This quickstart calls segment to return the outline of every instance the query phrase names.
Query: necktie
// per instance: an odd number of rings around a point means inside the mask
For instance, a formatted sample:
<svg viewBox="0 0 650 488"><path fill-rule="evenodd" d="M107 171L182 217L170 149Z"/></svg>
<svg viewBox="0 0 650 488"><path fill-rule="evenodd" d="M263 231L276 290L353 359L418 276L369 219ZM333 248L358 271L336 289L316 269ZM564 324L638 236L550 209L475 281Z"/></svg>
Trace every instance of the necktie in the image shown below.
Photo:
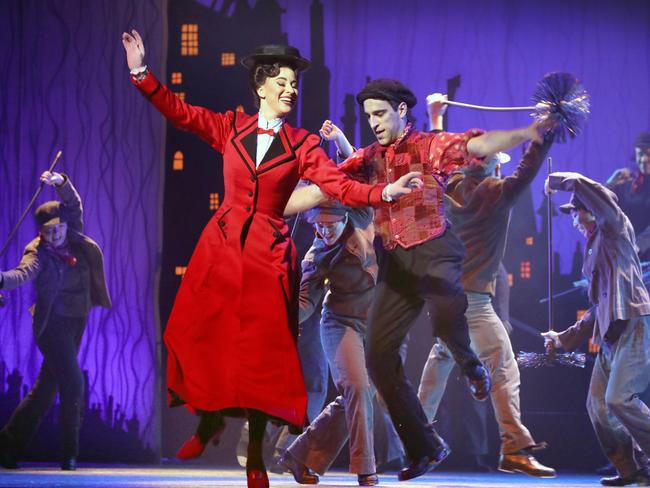
<svg viewBox="0 0 650 488"><path fill-rule="evenodd" d="M273 129L265 129L258 127L257 130L257 134L266 134L272 137L276 136L275 135L275 133Z"/></svg>

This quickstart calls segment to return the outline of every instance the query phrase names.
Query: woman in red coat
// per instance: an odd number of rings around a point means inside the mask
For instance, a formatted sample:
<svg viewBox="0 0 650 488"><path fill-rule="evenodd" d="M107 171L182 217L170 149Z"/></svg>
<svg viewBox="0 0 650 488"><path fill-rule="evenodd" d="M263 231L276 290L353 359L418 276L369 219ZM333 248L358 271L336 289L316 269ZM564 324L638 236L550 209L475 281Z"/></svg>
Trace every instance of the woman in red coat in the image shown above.
<svg viewBox="0 0 650 488"><path fill-rule="evenodd" d="M283 211L300 178L308 179L319 185L323 191L351 206L380 205L410 192L419 173L409 173L388 186L362 184L345 177L319 146L320 138L302 129L292 127L284 120L297 103L298 73L310 65L294 47L276 45L261 46L242 62L250 71L251 86L260 109L259 114L249 115L239 112L216 113L181 101L151 74L144 63L144 48L140 35L133 31L122 36L133 83L172 124L198 135L223 155L225 199L203 231L180 286L164 335L169 354L167 377L172 404L183 403L193 410L204 413L204 418L218 418L222 415L246 415L249 420L250 437L247 468L248 486L269 486L261 454L261 443L267 418L301 428L305 423L306 394L295 343L297 331L297 277L295 248L283 217Z"/></svg>

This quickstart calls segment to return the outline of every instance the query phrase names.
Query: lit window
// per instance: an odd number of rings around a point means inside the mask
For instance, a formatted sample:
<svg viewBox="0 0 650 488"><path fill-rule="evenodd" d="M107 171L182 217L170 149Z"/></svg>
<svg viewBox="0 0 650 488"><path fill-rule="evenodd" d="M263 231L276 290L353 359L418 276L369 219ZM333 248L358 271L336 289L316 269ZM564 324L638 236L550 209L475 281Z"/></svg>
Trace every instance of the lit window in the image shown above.
<svg viewBox="0 0 650 488"><path fill-rule="evenodd" d="M236 107L236 111L239 112L244 112L244 108L243 105L239 105Z"/></svg>
<svg viewBox="0 0 650 488"><path fill-rule="evenodd" d="M522 261L520 265L520 277L523 279L530 279L531 277L531 265L530 261Z"/></svg>
<svg viewBox="0 0 650 488"><path fill-rule="evenodd" d="M525 239L525 244L528 246L532 246L534 243L534 237L530 236Z"/></svg>
<svg viewBox="0 0 650 488"><path fill-rule="evenodd" d="M174 154L173 158L172 169L175 171L182 171L184 168L184 156L182 152L177 150Z"/></svg>
<svg viewBox="0 0 650 488"><path fill-rule="evenodd" d="M591 338L590 337L588 344L588 351L591 353L595 354L599 352L600 348L600 346L598 345L593 343Z"/></svg>
<svg viewBox="0 0 650 488"><path fill-rule="evenodd" d="M508 273L507 278L508 282L508 286L511 287L513 286L513 282L514 282L513 278L513 274L512 273Z"/></svg>
<svg viewBox="0 0 650 488"><path fill-rule="evenodd" d="M199 50L198 29L198 24L182 24L181 31L181 56L194 56L198 55Z"/></svg>
<svg viewBox="0 0 650 488"><path fill-rule="evenodd" d="M182 101L185 101L186 93L184 92L174 92L177 97Z"/></svg>
<svg viewBox="0 0 650 488"><path fill-rule="evenodd" d="M224 66L234 66L235 64L236 57L234 52L222 52L221 55L221 65Z"/></svg>
<svg viewBox="0 0 650 488"><path fill-rule="evenodd" d="M186 271L187 267L185 266L176 266L175 269L175 273L178 277L179 276L183 277Z"/></svg>
<svg viewBox="0 0 650 488"><path fill-rule="evenodd" d="M210 193L209 208L211 210L217 210L220 204L220 197L218 193Z"/></svg>
<svg viewBox="0 0 650 488"><path fill-rule="evenodd" d="M182 84L182 73L180 72L172 72L171 77L171 84L177 85Z"/></svg>

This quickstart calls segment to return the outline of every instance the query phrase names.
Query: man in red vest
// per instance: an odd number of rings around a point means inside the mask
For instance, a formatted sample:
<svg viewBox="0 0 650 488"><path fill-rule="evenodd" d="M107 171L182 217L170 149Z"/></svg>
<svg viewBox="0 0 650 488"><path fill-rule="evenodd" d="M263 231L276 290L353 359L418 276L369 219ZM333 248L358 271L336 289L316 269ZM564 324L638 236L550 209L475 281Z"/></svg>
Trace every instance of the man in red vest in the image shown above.
<svg viewBox="0 0 650 488"><path fill-rule="evenodd" d="M467 322L464 315L467 305L467 299L460 282L464 252L463 245L448 227L445 217L443 199L447 180L452 172L490 154L509 149L528 140L543 141L542 127L537 122L521 129L485 132L473 129L463 133L423 133L416 130L410 121L410 109L418 102L413 93L399 81L382 79L369 82L356 96L378 141L356 152L341 167L367 182L391 184L404 174L416 169L423 173L424 186L392 205L376 210L375 222L376 230L381 237L385 251L380 267L375 297L370 310L367 340L367 359L371 378L385 401L396 429L404 445L410 464L399 472L399 480L408 480L422 475L434 468L448 456L450 449L429 423L412 386L405 376L399 349L412 324L424 305L428 307L433 333L445 342L469 383L473 396L479 400L486 400L490 390L490 381L488 373L470 347ZM433 110L443 110L441 105Z"/></svg>

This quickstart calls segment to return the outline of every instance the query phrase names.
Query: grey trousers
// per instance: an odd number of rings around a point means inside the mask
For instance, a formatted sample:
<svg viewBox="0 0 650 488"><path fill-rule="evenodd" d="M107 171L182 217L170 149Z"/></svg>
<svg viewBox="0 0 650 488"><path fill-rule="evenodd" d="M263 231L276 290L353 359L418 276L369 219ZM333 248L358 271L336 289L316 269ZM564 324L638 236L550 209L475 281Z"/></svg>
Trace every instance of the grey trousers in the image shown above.
<svg viewBox="0 0 650 488"><path fill-rule="evenodd" d="M650 316L644 316L630 320L619 338L613 345L603 344L597 357L592 373L587 402L587 409L594 429L603 451L622 476L628 476L639 468L633 454L634 440L646 455L650 455L650 409L638 396L646 390L650 381Z"/></svg>
<svg viewBox="0 0 650 488"><path fill-rule="evenodd" d="M520 375L508 334L503 324L494 311L489 294L467 292L468 307L465 313L468 324L471 347L488 370L492 381L491 399L499 429L501 441L501 454L512 453L536 443L521 420L520 401L519 397ZM446 346L441 340L433 346L424 368L419 387L418 396L429 421L433 421L441 401L450 374L455 363Z"/></svg>
<svg viewBox="0 0 650 488"><path fill-rule="evenodd" d="M369 474L376 472L373 433L373 401L375 391L370 382L365 361L364 336L351 328L338 324L324 324L321 329L321 339L330 367L331 374L340 394L334 401L330 403L301 435L289 446L288 451L293 457L319 474L324 474L336 458L348 439L350 447L350 473ZM390 424L392 442L400 443ZM392 451L401 451L401 447Z"/></svg>

